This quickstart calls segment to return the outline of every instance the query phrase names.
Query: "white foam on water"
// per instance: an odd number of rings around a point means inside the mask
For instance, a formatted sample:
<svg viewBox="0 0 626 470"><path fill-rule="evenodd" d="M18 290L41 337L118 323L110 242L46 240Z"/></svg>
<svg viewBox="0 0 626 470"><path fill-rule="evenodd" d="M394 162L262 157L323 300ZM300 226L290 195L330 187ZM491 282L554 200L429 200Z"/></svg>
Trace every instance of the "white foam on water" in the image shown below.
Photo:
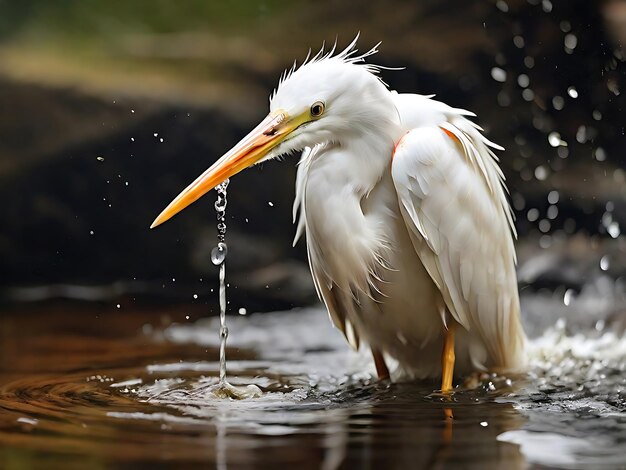
<svg viewBox="0 0 626 470"><path fill-rule="evenodd" d="M626 390L626 335L612 331L599 332L594 330L585 333L567 334L565 322L560 319L555 326L545 331L543 335L531 341L529 347L530 365L529 384L516 395L505 398L529 420L521 429L508 431L498 436L498 440L519 445L521 452L531 464L577 469L596 468L621 468L626 462L626 447L622 444L626 439L626 401L624 397Z"/></svg>
<svg viewBox="0 0 626 470"><path fill-rule="evenodd" d="M574 469L603 468L618 468L626 463L626 453L621 456L612 455L607 457L606 453L601 450L611 443L602 439L591 437L584 438L567 436L549 432L533 432L525 430L516 430L503 433L497 437L497 441L516 444L529 463L533 464ZM581 458L581 454L585 454L585 458Z"/></svg>
<svg viewBox="0 0 626 470"><path fill-rule="evenodd" d="M257 363L239 364L244 367L266 367L268 373L292 376L305 376L320 383L327 379L334 384L338 378L346 377L367 379L375 376L375 370L368 351L363 348L357 353L350 349L339 331L332 326L324 309L320 307L312 307L297 310L229 317L230 328L238 333L229 339L230 347L256 351L264 359ZM193 343L203 346L215 346L219 344L214 332L219 328L218 318L200 319L195 325L183 324L172 325L164 331L165 338L176 343ZM235 361L229 361L230 367L234 367Z"/></svg>

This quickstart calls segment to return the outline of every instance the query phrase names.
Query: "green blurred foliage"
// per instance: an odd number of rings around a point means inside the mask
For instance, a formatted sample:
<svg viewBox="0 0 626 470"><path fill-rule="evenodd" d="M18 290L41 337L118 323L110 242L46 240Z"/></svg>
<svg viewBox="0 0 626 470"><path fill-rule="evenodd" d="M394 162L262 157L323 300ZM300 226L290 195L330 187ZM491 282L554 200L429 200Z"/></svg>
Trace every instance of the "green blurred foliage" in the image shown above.
<svg viewBox="0 0 626 470"><path fill-rule="evenodd" d="M223 1L189 0L178 1L166 0L115 0L111 1L97 0L0 0L0 35L4 40L20 35L34 37L39 39L52 36L69 39L81 38L87 40L105 39L119 33L169 33L183 31L200 31L210 29L221 31L245 28L251 24L261 22L282 10L284 6L294 4L283 0L268 0L261 2L250 0L227 0Z"/></svg>

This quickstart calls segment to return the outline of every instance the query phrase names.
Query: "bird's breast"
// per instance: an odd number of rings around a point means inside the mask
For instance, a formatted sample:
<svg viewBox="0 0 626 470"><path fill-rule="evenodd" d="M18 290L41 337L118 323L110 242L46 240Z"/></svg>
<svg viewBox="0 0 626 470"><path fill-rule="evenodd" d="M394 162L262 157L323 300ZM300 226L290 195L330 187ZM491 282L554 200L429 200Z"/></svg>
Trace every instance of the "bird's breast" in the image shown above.
<svg viewBox="0 0 626 470"><path fill-rule="evenodd" d="M304 198L304 214L306 218L307 244L312 271L317 282L330 287L341 314L349 320L360 336L373 346L386 351L393 351L413 346L417 348L437 338L441 330L439 293L414 250L399 210L397 196L389 172L383 172L376 185L366 191L349 179L342 179L331 173L327 161L320 165L311 165L306 182Z"/></svg>

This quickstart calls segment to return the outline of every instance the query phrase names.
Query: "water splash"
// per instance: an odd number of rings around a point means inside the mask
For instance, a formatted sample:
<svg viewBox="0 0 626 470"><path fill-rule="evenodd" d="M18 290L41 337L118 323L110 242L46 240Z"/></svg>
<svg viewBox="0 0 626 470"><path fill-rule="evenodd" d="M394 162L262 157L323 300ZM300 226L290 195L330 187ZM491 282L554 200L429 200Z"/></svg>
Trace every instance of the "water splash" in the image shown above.
<svg viewBox="0 0 626 470"><path fill-rule="evenodd" d="M211 251L211 260L214 265L219 266L219 289L220 321L219 336L220 340L219 353L220 368L219 371L219 383L210 387L210 392L220 398L230 398L239 399L252 398L260 396L262 392L256 385L238 386L234 386L228 383L226 379L226 342L228 337L229 331L226 325L226 310L227 304L225 275L226 277L226 260L228 249L225 239L226 235L226 224L225 220L227 201L227 189L229 182L228 178L215 188L218 196L214 206L216 211L218 236L218 242L216 247Z"/></svg>

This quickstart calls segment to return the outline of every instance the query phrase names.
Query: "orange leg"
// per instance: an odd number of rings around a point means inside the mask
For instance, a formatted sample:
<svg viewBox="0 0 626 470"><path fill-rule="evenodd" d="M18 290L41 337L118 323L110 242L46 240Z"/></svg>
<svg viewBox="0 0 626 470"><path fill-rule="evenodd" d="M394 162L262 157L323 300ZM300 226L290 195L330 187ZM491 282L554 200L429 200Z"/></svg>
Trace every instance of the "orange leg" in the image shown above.
<svg viewBox="0 0 626 470"><path fill-rule="evenodd" d="M389 379L390 375L389 371L387 367L383 356L381 352L373 348L371 349L376 369L379 380Z"/></svg>
<svg viewBox="0 0 626 470"><path fill-rule="evenodd" d="M442 354L442 376L441 391L446 394L452 390L452 381L454 369L455 358L454 341L455 325L451 320L449 325L445 332L444 344Z"/></svg>

